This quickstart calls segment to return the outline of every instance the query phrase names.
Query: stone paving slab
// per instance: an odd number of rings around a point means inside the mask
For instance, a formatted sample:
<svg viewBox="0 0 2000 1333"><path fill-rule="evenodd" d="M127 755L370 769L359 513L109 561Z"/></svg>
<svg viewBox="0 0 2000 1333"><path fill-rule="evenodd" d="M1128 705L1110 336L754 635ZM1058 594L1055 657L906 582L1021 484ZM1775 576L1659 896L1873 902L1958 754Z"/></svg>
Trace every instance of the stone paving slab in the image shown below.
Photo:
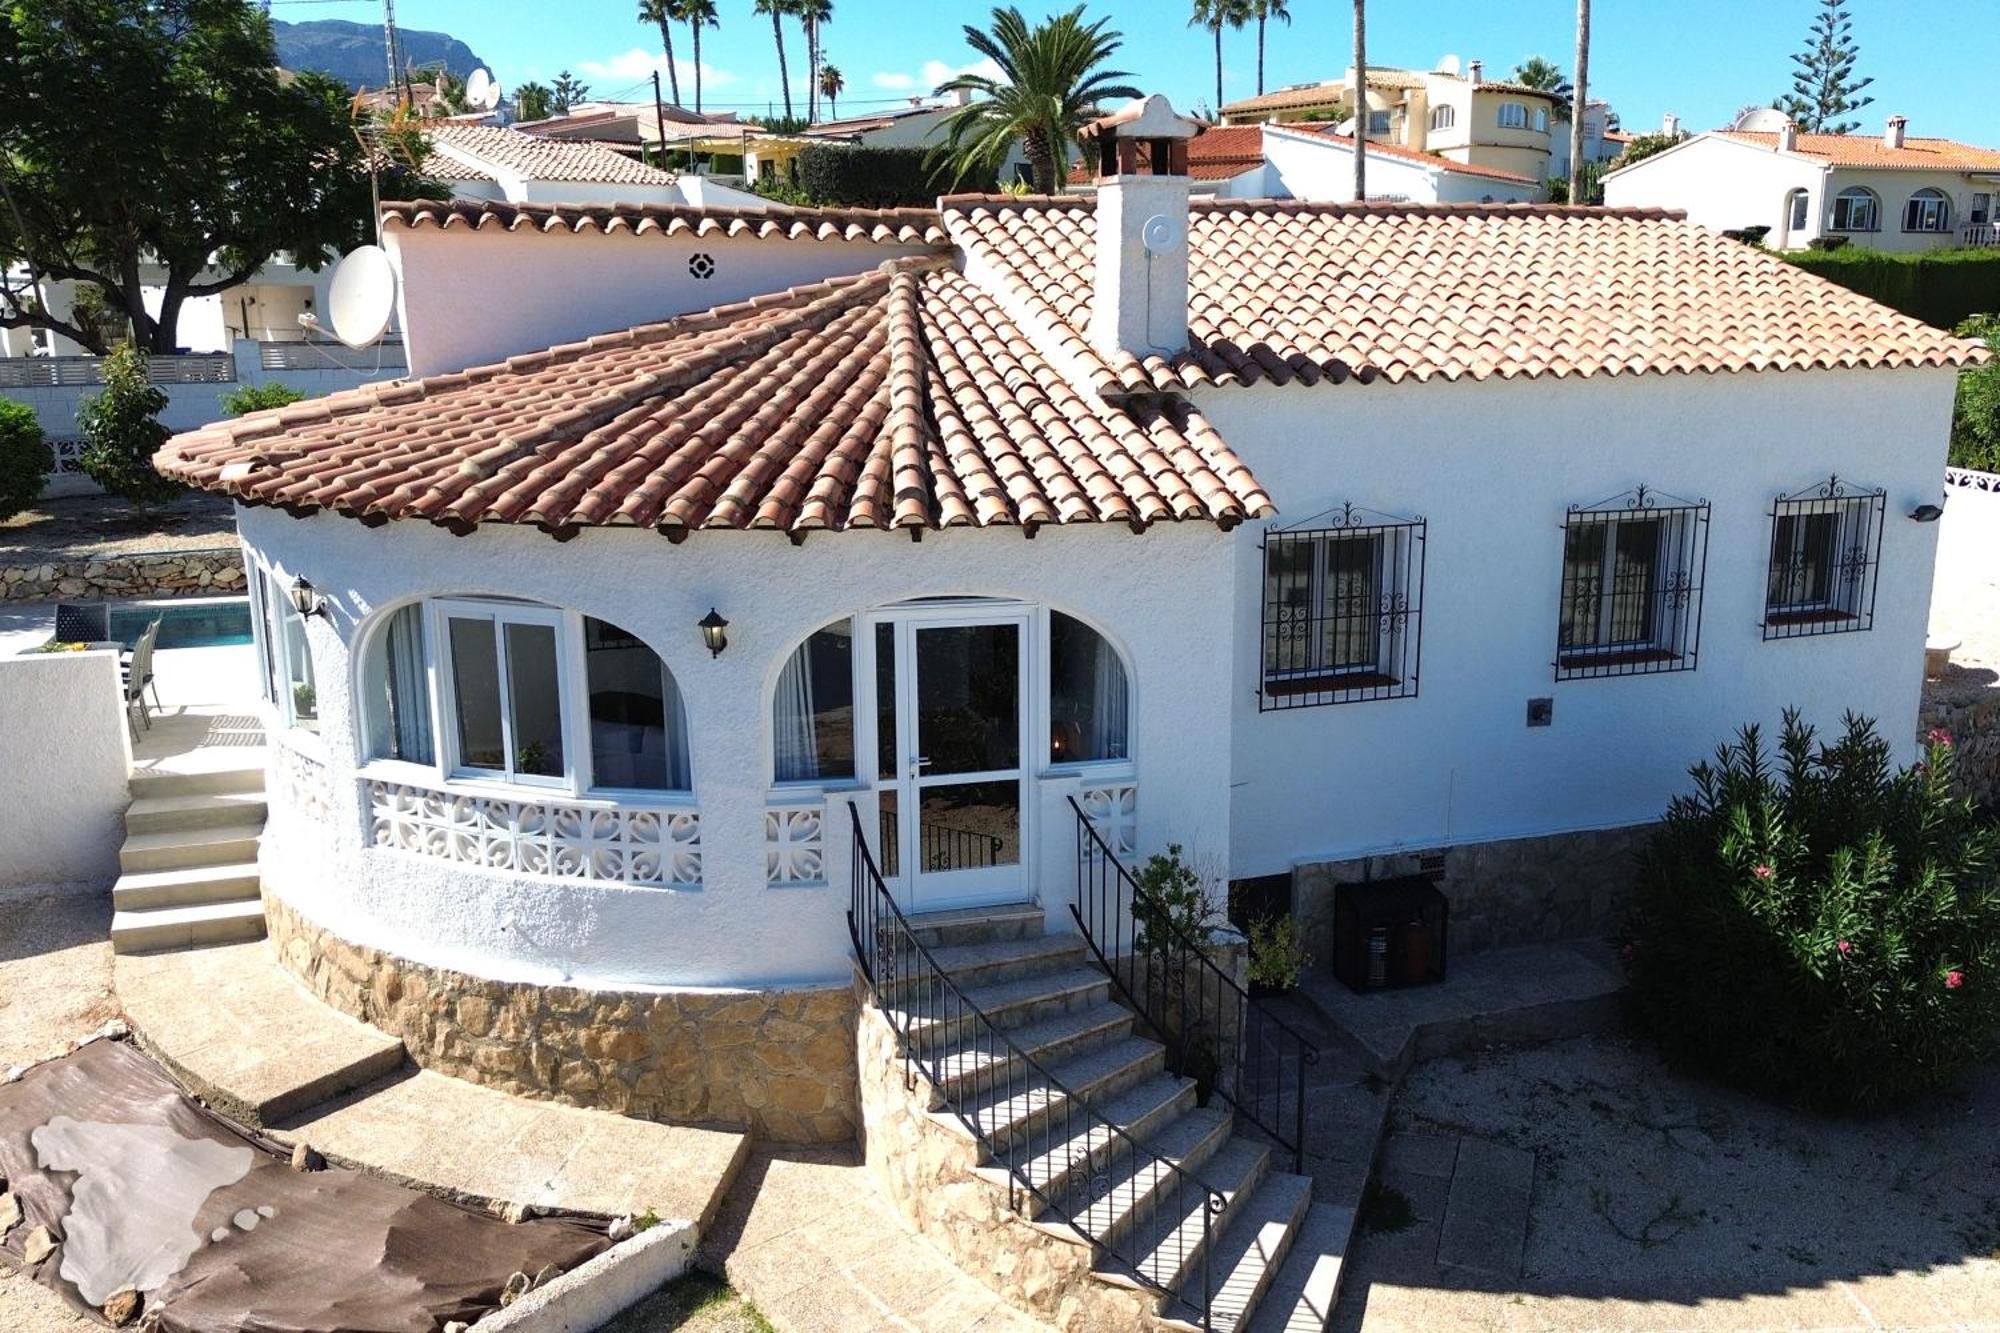
<svg viewBox="0 0 2000 1333"><path fill-rule="evenodd" d="M327 1008L294 982L274 963L264 942L253 942L154 954L122 955L115 960L114 983L128 1020L143 1046L178 1076L193 1095L227 1115L264 1126L388 1073L405 1063L402 1041Z"/></svg>
<svg viewBox="0 0 2000 1333"><path fill-rule="evenodd" d="M1468 1269L1509 1279L1520 1278L1530 1213L1536 1158L1534 1153L1489 1140L1469 1136L1460 1138L1438 1241L1437 1262L1442 1266Z"/></svg>
<svg viewBox="0 0 2000 1333"><path fill-rule="evenodd" d="M640 1215L650 1210L663 1220L686 1219L703 1229L712 1221L748 1150L748 1137L741 1131L671 1125L513 1096L429 1071L419 1071L366 1087L287 1119L276 1128L287 1137L302 1139L334 1161L357 1165L404 1183L452 1197L533 1205L609 1216Z"/></svg>

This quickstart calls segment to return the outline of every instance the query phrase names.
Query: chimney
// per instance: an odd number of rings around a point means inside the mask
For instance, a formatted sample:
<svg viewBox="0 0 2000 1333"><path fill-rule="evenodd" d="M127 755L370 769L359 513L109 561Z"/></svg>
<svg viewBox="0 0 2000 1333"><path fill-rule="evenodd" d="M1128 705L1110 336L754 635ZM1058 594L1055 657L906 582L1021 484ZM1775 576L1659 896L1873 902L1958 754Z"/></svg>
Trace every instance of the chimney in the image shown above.
<svg viewBox="0 0 2000 1333"><path fill-rule="evenodd" d="M1907 118L1901 115L1892 115L1887 118L1884 140L1885 147L1894 150L1901 150L1905 145Z"/></svg>
<svg viewBox="0 0 2000 1333"><path fill-rule="evenodd" d="M1778 151L1790 152L1796 150L1797 144L1797 127L1795 122L1787 116L1778 131L1776 146Z"/></svg>
<svg viewBox="0 0 2000 1333"><path fill-rule="evenodd" d="M1662 131L1664 135L1670 138L1677 138L1680 133L1680 119L1675 113L1666 113L1663 119Z"/></svg>
<svg viewBox="0 0 2000 1333"><path fill-rule="evenodd" d="M1119 111L1084 126L1079 135L1096 162L1096 252L1090 341L1102 354L1172 354L1187 348L1189 177L1187 142L1206 127L1176 113L1165 97L1156 94L1132 101Z"/></svg>
<svg viewBox="0 0 2000 1333"><path fill-rule="evenodd" d="M1475 87L1482 83L1483 71L1483 60L1473 59L1467 63L1467 77L1469 84Z"/></svg>

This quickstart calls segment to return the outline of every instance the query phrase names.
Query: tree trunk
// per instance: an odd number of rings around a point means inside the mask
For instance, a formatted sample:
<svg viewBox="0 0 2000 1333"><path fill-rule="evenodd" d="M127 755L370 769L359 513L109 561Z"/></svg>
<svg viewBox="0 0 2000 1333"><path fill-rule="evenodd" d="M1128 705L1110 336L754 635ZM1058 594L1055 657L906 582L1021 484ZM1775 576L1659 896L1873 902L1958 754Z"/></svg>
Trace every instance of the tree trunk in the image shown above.
<svg viewBox="0 0 2000 1333"><path fill-rule="evenodd" d="M178 339L178 317L186 299L186 282L171 275L162 293L158 319L144 343L152 355L171 355L176 351Z"/></svg>
<svg viewBox="0 0 2000 1333"><path fill-rule="evenodd" d="M681 105L671 31L671 23L663 7L658 25L662 39L664 55L672 99L677 108Z"/></svg>
<svg viewBox="0 0 2000 1333"><path fill-rule="evenodd" d="M1353 160L1353 196L1355 202L1364 202L1366 198L1366 147L1369 111L1367 103L1365 0L1353 0L1353 86L1352 93L1354 105Z"/></svg>
<svg viewBox="0 0 2000 1333"><path fill-rule="evenodd" d="M784 40L782 32L780 6L774 1L771 8L771 18L779 67L785 117L788 121L793 118L793 110Z"/></svg>
<svg viewBox="0 0 2000 1333"><path fill-rule="evenodd" d="M1257 55L1256 94L1261 97L1265 91L1265 55L1266 15L1260 11L1257 22Z"/></svg>
<svg viewBox="0 0 2000 1333"><path fill-rule="evenodd" d="M1219 122L1220 116L1220 109L1223 103L1222 31L1222 22L1218 19L1213 25L1215 54L1216 94L1214 113Z"/></svg>
<svg viewBox="0 0 2000 1333"><path fill-rule="evenodd" d="M816 19L810 19L806 26L809 62L808 121L817 122L820 93L819 86L819 73L821 60L819 34Z"/></svg>
<svg viewBox="0 0 2000 1333"><path fill-rule="evenodd" d="M1584 196L1584 111L1588 97L1588 67L1590 40L1590 0L1578 0L1576 65L1573 83L1570 141L1569 204L1579 205L1587 202Z"/></svg>
<svg viewBox="0 0 2000 1333"><path fill-rule="evenodd" d="M1041 131L1037 130L1024 135L1024 148L1030 167L1036 193L1046 195L1054 195L1056 188L1054 153L1052 148Z"/></svg>
<svg viewBox="0 0 2000 1333"><path fill-rule="evenodd" d="M694 111L700 115L702 107L701 22L697 16L692 23L692 34L694 69Z"/></svg>

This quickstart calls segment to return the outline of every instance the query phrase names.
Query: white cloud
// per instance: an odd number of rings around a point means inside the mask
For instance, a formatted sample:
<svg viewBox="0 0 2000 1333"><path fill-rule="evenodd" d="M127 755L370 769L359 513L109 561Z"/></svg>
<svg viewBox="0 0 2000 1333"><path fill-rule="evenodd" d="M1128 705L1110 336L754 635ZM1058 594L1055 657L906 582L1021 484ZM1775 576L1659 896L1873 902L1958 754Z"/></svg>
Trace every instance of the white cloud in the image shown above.
<svg viewBox="0 0 2000 1333"><path fill-rule="evenodd" d="M962 74L980 75L995 79L1004 77L1000 67L989 58L971 64L955 66L941 60L933 59L925 62L917 74L895 71L877 72L870 77L872 85L883 90L902 92L914 92L928 95L938 86Z"/></svg>
<svg viewBox="0 0 2000 1333"><path fill-rule="evenodd" d="M916 78L910 74L899 72L877 72L871 76L871 82L875 87L892 91L908 91L916 86Z"/></svg>
<svg viewBox="0 0 2000 1333"><path fill-rule="evenodd" d="M635 47L607 59L580 62L577 67L579 73L596 84L593 93L604 95L634 83L649 81L654 72L667 74L667 63L661 53ZM701 70L705 90L735 84L740 80L736 74L703 62ZM694 62L677 57L673 65L682 82L692 82L695 70Z"/></svg>

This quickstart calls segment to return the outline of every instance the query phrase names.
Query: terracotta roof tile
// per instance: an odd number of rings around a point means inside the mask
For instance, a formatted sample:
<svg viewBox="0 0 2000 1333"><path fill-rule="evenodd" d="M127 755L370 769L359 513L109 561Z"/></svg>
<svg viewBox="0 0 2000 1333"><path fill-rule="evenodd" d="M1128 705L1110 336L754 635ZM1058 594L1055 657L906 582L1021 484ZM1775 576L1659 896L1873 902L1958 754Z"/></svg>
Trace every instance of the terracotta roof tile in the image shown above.
<svg viewBox="0 0 2000 1333"><path fill-rule="evenodd" d="M1946 139L1907 137L1901 149L1890 148L1881 136L1812 134L1800 133L1796 140L1796 152L1840 166L1884 169L2000 172L2000 150L1981 148ZM1775 150L1777 134L1740 131L1714 131L1716 136Z"/></svg>
<svg viewBox="0 0 2000 1333"><path fill-rule="evenodd" d="M1327 139L1338 145L1351 146L1351 139L1335 134L1334 122L1291 122L1275 125L1215 126L1188 142L1190 178L1200 181L1229 179L1262 165L1265 160L1263 137L1268 129ZM1539 184L1533 178L1496 169L1463 164L1441 156L1371 139L1367 142L1369 155L1390 157L1457 174L1518 184ZM1095 166L1087 160L1073 164L1069 180L1077 185L1095 179ZM1149 165L1142 161L1140 174L1151 174Z"/></svg>
<svg viewBox="0 0 2000 1333"><path fill-rule="evenodd" d="M743 209L710 208L679 204L538 205L479 200L384 202L381 216L385 227L523 230L650 234L836 240L938 246L949 242L938 213L932 209L793 208Z"/></svg>
<svg viewBox="0 0 2000 1333"><path fill-rule="evenodd" d="M474 159L479 166L516 172L530 180L660 187L674 186L677 177L592 143L545 138L502 127L444 121L425 125L425 133L437 149L431 159L440 175L457 180L465 163L451 155L453 149Z"/></svg>
<svg viewBox="0 0 2000 1333"><path fill-rule="evenodd" d="M899 259L872 271L450 374L361 388L173 437L157 458L161 471L197 486L299 513L326 508L364 520L425 519L463 533L482 523L532 524L563 538L584 527L652 527L678 540L695 529L769 529L803 539L813 531L1098 522L1236 521L1273 512L1254 476L1198 412L1166 395L1115 405L1079 392L1045 363L993 297L938 259Z"/></svg>
<svg viewBox="0 0 2000 1333"><path fill-rule="evenodd" d="M1984 358L1981 348L1663 210L1569 208L1547 205L1308 204L1285 201L1195 200L1190 215L1190 349L1174 357L1099 357L1083 337L1093 300L1094 204L1090 199L963 196L943 200L945 223L957 243L996 275L1045 338L1080 362L1100 393L1156 392L1205 384L1430 380L1822 368L1965 365Z"/></svg>

